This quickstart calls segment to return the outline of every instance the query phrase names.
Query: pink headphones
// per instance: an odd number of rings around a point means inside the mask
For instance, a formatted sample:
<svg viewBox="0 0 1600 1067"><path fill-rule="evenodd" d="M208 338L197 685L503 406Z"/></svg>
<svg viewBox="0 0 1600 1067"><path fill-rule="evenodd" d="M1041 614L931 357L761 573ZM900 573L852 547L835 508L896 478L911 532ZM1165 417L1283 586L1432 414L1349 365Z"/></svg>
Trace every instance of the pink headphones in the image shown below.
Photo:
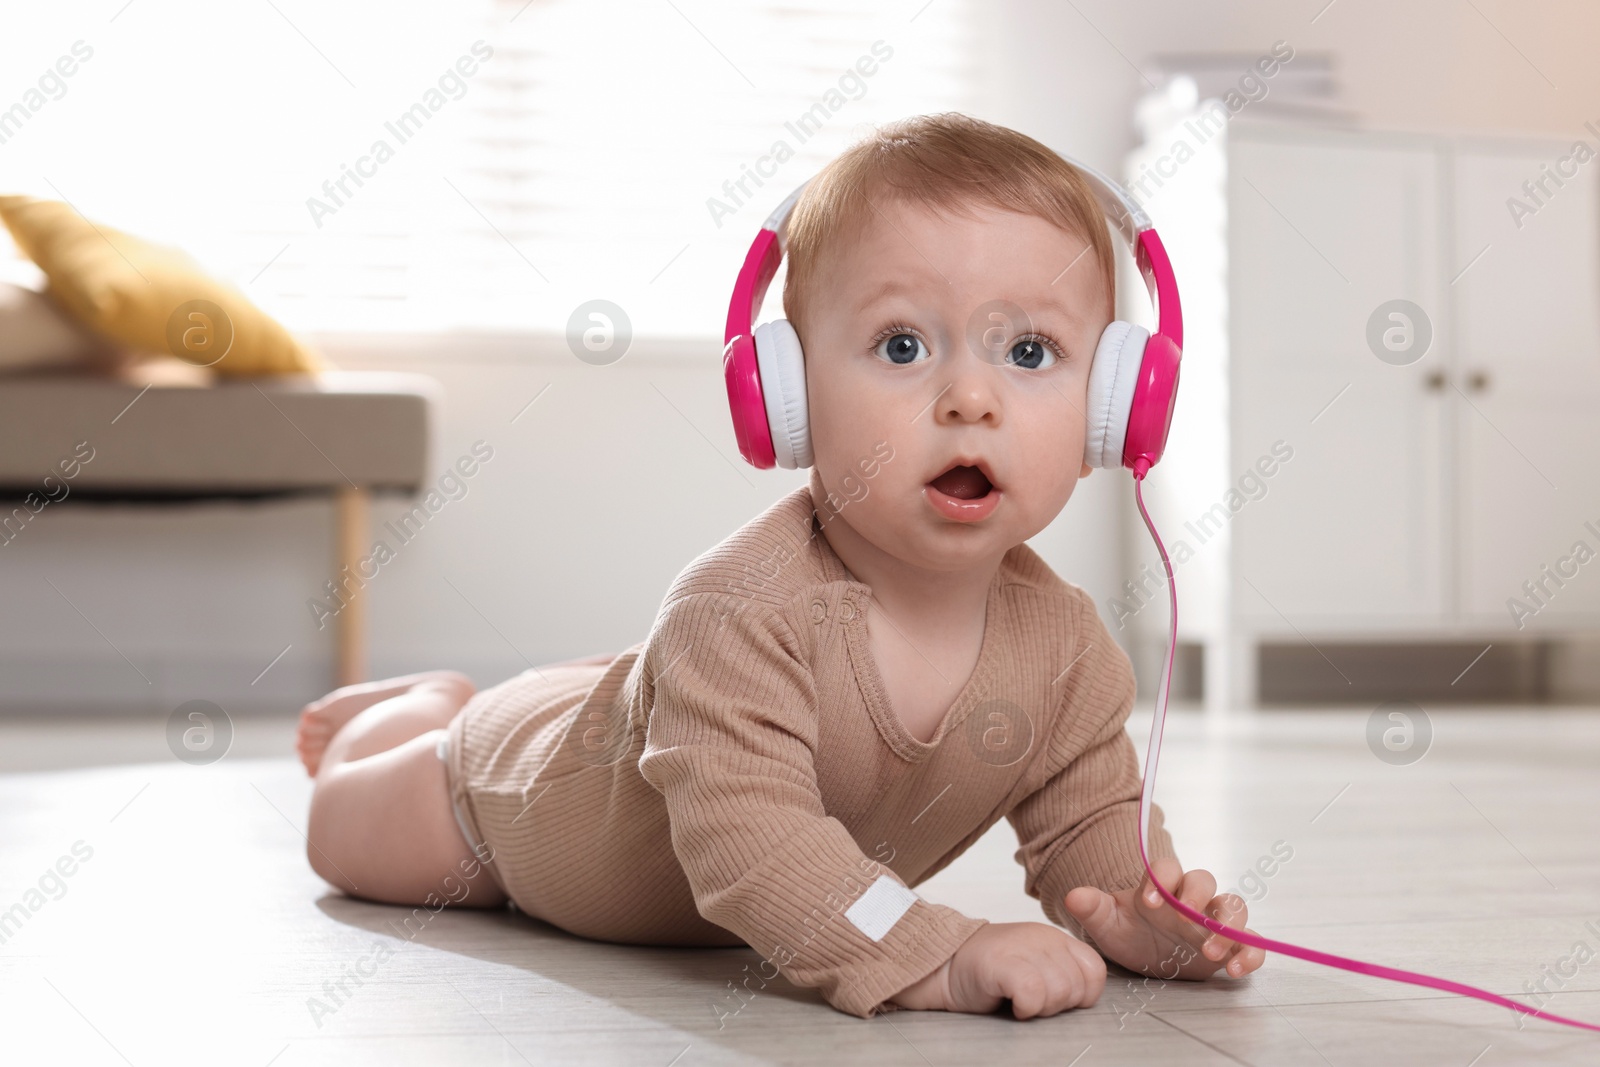
<svg viewBox="0 0 1600 1067"><path fill-rule="evenodd" d="M1130 244L1159 316L1156 334L1128 321L1112 321L1103 332L1093 357L1088 385L1087 429L1084 461L1092 467L1128 467L1140 479L1160 459L1166 443L1177 390L1182 341L1182 318L1177 286L1165 249L1146 212L1118 185L1090 167L1069 160L1083 173L1107 218ZM784 253L786 222L804 187L803 183L766 220L751 246L734 287L726 324L723 370L740 454L756 468L804 468L812 464L803 353L797 333L785 318L751 327Z"/></svg>

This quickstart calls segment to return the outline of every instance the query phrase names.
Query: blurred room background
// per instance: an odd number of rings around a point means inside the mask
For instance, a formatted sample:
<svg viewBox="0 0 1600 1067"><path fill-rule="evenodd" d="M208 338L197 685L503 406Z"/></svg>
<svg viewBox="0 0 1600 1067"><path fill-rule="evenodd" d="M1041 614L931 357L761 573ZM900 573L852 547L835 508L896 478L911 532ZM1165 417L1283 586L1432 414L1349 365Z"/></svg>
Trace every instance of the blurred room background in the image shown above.
<svg viewBox="0 0 1600 1067"><path fill-rule="evenodd" d="M345 370L418 372L440 382L425 488L482 442L493 456L364 589L370 676L452 666L486 686L534 664L622 649L644 637L668 583L692 559L804 481L805 471L755 471L738 459L721 376L721 330L733 278L757 226L785 195L872 124L919 112L958 110L1013 127L1129 183L1172 249L1188 320L1183 385L1167 458L1147 483L1162 533L1194 550L1178 567L1183 623L1175 693L1212 715L1344 701L1592 701L1600 681L1587 650L1600 622L1600 577L1561 562L1600 516L1593 463L1597 173L1572 148L1600 146L1600 73L1587 55L1600 30L1596 7L1349 0L1227 5L1003 2L606 4L540 0L464 0L458 4L216 5L135 1L88 18L74 5L19 8L0 44L6 108L78 41L93 51L43 104L0 126L0 191L68 201L87 218L184 249ZM166 712L198 698L238 713L293 710L333 685L336 649L314 606L335 574L335 508L318 497L54 506L0 549L0 702L6 712ZM1033 546L1064 577L1090 591L1152 693L1167 619L1164 585L1125 474L1097 470ZM620 359L579 359L589 301L610 301ZM380 492L371 502L373 531L414 508L416 496ZM441 85L444 101L401 142L391 124ZM37 289L40 271L6 245L0 279ZM1121 313L1149 318L1130 262L1123 263Z"/></svg>

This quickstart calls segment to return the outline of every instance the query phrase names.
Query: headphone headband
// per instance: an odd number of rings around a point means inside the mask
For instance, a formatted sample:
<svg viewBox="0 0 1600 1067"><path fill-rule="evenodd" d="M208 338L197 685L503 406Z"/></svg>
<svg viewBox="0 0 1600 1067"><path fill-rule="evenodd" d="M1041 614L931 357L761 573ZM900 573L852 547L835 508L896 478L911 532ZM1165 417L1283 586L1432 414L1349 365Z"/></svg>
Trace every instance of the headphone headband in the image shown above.
<svg viewBox="0 0 1600 1067"><path fill-rule="evenodd" d="M1147 212L1117 183L1092 167L1063 156L1087 181L1107 221L1121 234L1133 253L1158 315L1157 333L1167 337L1181 350L1183 327L1176 284L1168 256ZM766 219L751 246L734 288L725 328L725 345L738 336L751 336L758 312L786 249L786 229L789 216L811 179L806 180L782 201Z"/></svg>

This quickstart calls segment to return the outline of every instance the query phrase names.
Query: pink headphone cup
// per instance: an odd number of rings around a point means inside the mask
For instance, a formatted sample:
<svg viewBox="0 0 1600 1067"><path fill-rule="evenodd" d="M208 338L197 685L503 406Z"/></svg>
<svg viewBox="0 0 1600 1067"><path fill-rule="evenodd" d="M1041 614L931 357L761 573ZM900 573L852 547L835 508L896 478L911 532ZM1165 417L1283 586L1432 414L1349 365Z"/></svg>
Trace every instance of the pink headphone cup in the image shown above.
<svg viewBox="0 0 1600 1067"><path fill-rule="evenodd" d="M1142 358L1129 417L1122 455L1123 466L1136 469L1141 459L1146 470L1160 461L1170 428L1178 386L1181 351L1171 338L1159 333L1149 338Z"/></svg>
<svg viewBox="0 0 1600 1067"><path fill-rule="evenodd" d="M728 341L723 355L725 380L738 448L743 458L758 469L771 469L777 464L767 418L753 336L741 334Z"/></svg>
<svg viewBox="0 0 1600 1067"><path fill-rule="evenodd" d="M731 298L725 332L724 369L729 402L737 442L743 459L759 469L776 467L776 457L766 412L754 337L754 317L783 256L776 231L764 227L758 233L747 254Z"/></svg>

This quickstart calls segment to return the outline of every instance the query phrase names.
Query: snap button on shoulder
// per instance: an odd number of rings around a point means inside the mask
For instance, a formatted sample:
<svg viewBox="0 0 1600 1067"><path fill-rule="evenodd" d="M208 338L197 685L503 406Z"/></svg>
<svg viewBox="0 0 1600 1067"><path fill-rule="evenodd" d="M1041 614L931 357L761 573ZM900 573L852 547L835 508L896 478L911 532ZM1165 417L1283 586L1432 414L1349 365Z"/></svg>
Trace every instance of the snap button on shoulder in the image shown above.
<svg viewBox="0 0 1600 1067"><path fill-rule="evenodd" d="M847 600L842 603L840 611L841 618L847 622L852 620L855 615L855 605L851 602Z"/></svg>
<svg viewBox="0 0 1600 1067"><path fill-rule="evenodd" d="M815 623L821 623L826 619L827 613L827 605L822 599L814 599L811 604L811 617Z"/></svg>

